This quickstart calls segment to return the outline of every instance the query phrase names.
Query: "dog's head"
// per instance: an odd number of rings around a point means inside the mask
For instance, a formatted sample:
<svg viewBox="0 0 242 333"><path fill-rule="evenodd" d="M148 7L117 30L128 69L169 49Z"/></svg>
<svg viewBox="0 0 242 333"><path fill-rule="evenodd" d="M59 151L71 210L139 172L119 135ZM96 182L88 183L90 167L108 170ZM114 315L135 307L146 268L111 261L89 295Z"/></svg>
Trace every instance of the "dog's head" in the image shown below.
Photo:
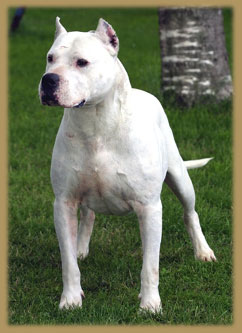
<svg viewBox="0 0 242 333"><path fill-rule="evenodd" d="M53 105L58 105L67 108L80 107L86 104L95 104L101 101L113 85L115 74L116 63L119 46L119 41L111 25L104 20L100 19L96 30L88 32L67 32L65 28L60 24L60 20L57 16L56 23L55 41L47 54L47 62L46 71L40 82L39 89L39 94L42 104Z"/></svg>

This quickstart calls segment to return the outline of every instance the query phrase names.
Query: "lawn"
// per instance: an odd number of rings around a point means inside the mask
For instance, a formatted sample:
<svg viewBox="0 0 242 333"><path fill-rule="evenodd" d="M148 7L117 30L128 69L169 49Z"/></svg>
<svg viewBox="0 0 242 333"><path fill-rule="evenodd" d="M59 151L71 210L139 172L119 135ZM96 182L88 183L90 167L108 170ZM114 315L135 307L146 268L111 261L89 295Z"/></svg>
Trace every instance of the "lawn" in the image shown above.
<svg viewBox="0 0 242 333"><path fill-rule="evenodd" d="M160 58L157 8L137 9L62 9L28 8L18 31L9 37L9 311L9 324L20 325L66 325L118 324L137 325L171 325L184 324L188 325L213 324L227 325L232 323L232 141L232 106L229 101L217 105L203 106L181 111L163 100L160 91ZM195 261L190 241L183 225L181 205L165 185L162 192L163 212L163 236L160 259L160 293L163 306L163 315L141 315L138 310L139 304L140 273L142 262L141 244L137 216L114 217L97 215L88 258L79 263L82 276L82 286L86 295L82 309L61 312L58 308L62 287L60 254L53 223L53 196L49 174L51 157L54 141L63 113L61 108L50 108L40 105L37 92L40 79L45 69L46 53L53 41L56 15L60 17L67 30L79 30L86 31L95 29L99 17L103 17L113 25L120 40L120 59L129 74L132 86L152 93L161 100L167 114L182 156L185 160L213 156L213 160L205 168L189 171L196 191L197 209L206 238L217 256L218 263L203 263ZM231 10L224 10L226 40L232 68ZM13 16L13 10L9 11L9 18Z"/></svg>

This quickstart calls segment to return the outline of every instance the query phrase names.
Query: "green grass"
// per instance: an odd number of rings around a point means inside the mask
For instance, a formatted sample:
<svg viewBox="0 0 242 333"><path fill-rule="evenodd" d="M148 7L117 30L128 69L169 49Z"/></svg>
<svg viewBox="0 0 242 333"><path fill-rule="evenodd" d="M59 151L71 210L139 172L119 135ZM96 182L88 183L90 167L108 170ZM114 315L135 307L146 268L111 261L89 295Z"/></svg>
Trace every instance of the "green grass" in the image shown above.
<svg viewBox="0 0 242 333"><path fill-rule="evenodd" d="M52 204L54 199L49 178L50 163L53 145L63 112L60 108L48 108L40 105L37 93L39 80L44 71L46 53L53 41L55 16L59 15L67 30L90 30L95 28L99 17L103 17L113 25L120 39L120 58L128 72L133 86L151 92L160 99L160 58L157 9L34 9L28 8L18 31L9 39L9 324L84 325L119 324L138 325L183 324L191 325L212 324L228 325L232 323L232 220L231 213L232 199L231 195L232 153L231 103L225 102L219 105L195 107L189 111L181 111L162 100L182 156L187 159L215 156L208 166L190 173L196 191L197 207L205 235L218 259L218 263L201 263L194 260L192 247L182 221L182 207L165 185L162 193L163 209L163 236L160 261L160 292L163 305L163 315L141 315L138 311L139 303L140 273L142 262L141 244L137 216L115 217L97 215L88 258L80 264L83 288L86 296L81 310L59 311L58 306L62 287L60 254L53 224ZM231 47L231 10L225 10L226 39L230 53L230 65L232 64Z"/></svg>

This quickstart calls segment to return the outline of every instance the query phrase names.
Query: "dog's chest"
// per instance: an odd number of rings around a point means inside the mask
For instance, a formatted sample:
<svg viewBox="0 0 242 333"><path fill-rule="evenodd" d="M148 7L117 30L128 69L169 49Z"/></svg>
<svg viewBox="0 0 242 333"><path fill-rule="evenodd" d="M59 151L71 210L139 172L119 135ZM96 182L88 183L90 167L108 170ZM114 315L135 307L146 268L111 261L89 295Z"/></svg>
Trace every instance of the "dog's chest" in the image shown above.
<svg viewBox="0 0 242 333"><path fill-rule="evenodd" d="M96 134L87 132L83 133L73 131L70 127L62 125L57 137L52 159L52 170L51 175L53 188L56 195L65 196L73 198L96 212L101 213L120 215L126 214L132 210L132 205L133 201L146 202L153 199L153 193L160 193L161 188L162 172L160 157L158 149L153 141L143 142L138 135L139 141L121 131L112 133L112 136L108 133Z"/></svg>
<svg viewBox="0 0 242 333"><path fill-rule="evenodd" d="M132 209L127 202L133 198L135 190L129 183L129 175L127 172L127 166L122 163L122 158L99 139L95 139L88 143L82 151L80 159L79 160L76 156L72 163L72 172L75 178L75 195L82 205L85 205L96 212L121 215L128 212Z"/></svg>

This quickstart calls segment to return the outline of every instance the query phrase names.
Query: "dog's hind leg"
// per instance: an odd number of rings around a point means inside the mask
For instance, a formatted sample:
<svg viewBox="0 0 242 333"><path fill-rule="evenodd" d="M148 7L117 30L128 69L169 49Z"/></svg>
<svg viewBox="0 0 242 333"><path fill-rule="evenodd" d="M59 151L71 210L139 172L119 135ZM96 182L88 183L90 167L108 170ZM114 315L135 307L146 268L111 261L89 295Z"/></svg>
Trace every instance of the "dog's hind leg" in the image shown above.
<svg viewBox="0 0 242 333"><path fill-rule="evenodd" d="M77 250L77 256L81 259L83 259L88 255L89 251L89 246L90 238L92 233L95 217L95 216L94 212L86 207L82 206L81 205L80 212L80 222L78 231Z"/></svg>
<svg viewBox="0 0 242 333"><path fill-rule="evenodd" d="M172 164L168 166L168 170L165 181L175 194L178 198L182 204L184 209L184 222L187 230L192 242L194 250L195 258L204 261L216 261L216 258L213 252L210 248L205 238L201 228L198 215L195 209L195 194L194 190L193 185L189 176L185 165L180 156L178 157L175 162L174 159Z"/></svg>

